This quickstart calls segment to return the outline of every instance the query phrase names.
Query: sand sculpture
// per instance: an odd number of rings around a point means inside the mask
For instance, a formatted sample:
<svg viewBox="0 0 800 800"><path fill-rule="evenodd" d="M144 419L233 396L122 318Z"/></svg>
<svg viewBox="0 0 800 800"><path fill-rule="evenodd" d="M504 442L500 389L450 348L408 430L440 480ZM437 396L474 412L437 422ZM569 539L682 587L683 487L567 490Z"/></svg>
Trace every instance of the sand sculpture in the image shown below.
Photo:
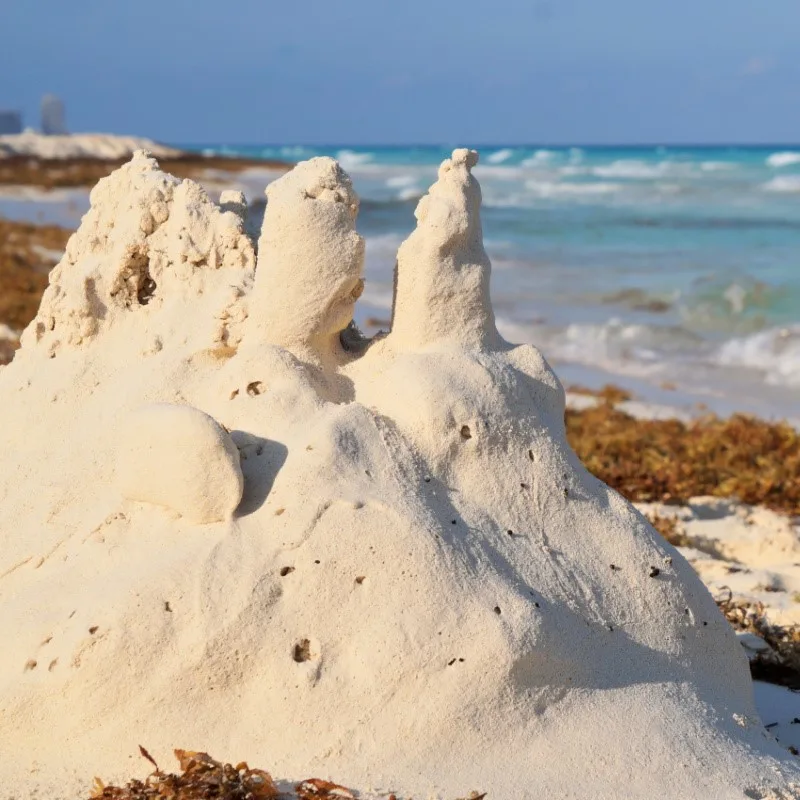
<svg viewBox="0 0 800 800"><path fill-rule="evenodd" d="M3 468L0 481L0 785L8 797L84 798L91 775L119 781L148 768L135 759L140 743L166 764L173 747L203 748L222 758L246 759L289 781L316 773L374 796L456 798L477 789L492 798L798 797L799 766L761 725L754 708L745 655L697 576L630 505L585 471L564 440L562 386L534 346L507 344L496 331L489 296L489 261L482 246L474 152L456 150L417 209L417 229L399 251L393 330L382 338L353 347L344 335L362 285L363 242L354 230L358 201L346 174L330 159L313 159L272 184L258 252L246 234L244 198L226 195L220 209L196 184L171 178L142 152L100 184L12 364L0 370Z"/></svg>

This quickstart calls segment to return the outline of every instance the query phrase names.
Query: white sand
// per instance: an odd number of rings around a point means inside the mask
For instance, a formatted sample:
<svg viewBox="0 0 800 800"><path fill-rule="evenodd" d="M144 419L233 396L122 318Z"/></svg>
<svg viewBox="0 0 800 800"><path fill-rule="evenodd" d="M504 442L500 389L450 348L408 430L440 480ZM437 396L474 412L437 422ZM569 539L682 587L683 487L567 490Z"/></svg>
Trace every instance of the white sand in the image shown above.
<svg viewBox="0 0 800 800"><path fill-rule="evenodd" d="M236 198L226 197L223 213L194 182L171 179L141 155L100 183L11 365L1 370L0 579L0 784L8 797L66 800L84 796L94 774L115 782L149 770L137 755L141 743L166 766L173 747L202 748L219 757L269 767L278 778L327 777L355 788L408 796L456 798L476 789L493 798L755 798L799 796L800 768L758 721L744 650L694 571L627 502L587 473L565 442L563 389L535 347L509 345L496 332L488 292L490 266L481 242L478 186L469 169L475 155L457 150L417 209L418 228L400 249L393 332L366 349L356 336L340 337L360 293L363 246L354 229L358 201L346 176L330 159L315 159L271 185L257 265ZM127 425L142 427L138 409L153 402L194 406L224 426L239 450L245 493L233 518L200 526L187 518L187 487L198 480L202 495L225 496L231 475L199 470L226 440L180 446L180 458L143 455L137 467L165 478L145 503L122 499L116 473ZM148 433L168 447L172 433Z"/></svg>
<svg viewBox="0 0 800 800"><path fill-rule="evenodd" d="M763 508L748 506L731 500L708 497L696 497L686 506L679 507L660 504L636 504L644 513L677 518L681 528L691 540L693 547L679 548L714 595L723 595L729 591L737 598L759 602L764 605L768 619L776 625L800 625L800 522Z"/></svg>
<svg viewBox="0 0 800 800"><path fill-rule="evenodd" d="M0 135L0 159L16 156L31 156L46 159L90 158L107 159L119 159L129 157L137 150L146 149L158 157L179 156L183 151L157 143L143 137L121 136L110 134L91 134L45 135L32 132L18 134Z"/></svg>

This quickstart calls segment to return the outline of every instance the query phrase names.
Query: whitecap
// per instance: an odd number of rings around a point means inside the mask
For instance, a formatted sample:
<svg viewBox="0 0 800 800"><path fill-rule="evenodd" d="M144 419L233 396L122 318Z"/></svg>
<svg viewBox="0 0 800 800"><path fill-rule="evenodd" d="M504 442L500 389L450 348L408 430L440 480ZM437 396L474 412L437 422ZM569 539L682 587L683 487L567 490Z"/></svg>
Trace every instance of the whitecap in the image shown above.
<svg viewBox="0 0 800 800"><path fill-rule="evenodd" d="M699 340L693 334L677 326L657 326L624 323L621 319L615 317L601 324L574 323L561 328L535 327L535 336L537 343L548 358L604 369L620 374L637 375L643 377L658 375L673 358L695 350ZM522 331L521 326L509 324L518 339Z"/></svg>
<svg viewBox="0 0 800 800"><path fill-rule="evenodd" d="M541 197L562 196L590 196L610 194L617 192L623 188L622 184L610 182L594 182L588 183L539 181L529 180L524 183L527 188Z"/></svg>
<svg viewBox="0 0 800 800"><path fill-rule="evenodd" d="M787 176L779 176L774 178L762 185L762 189L766 191L780 193L800 193L800 175L789 175Z"/></svg>
<svg viewBox="0 0 800 800"><path fill-rule="evenodd" d="M390 177L386 180L386 186L390 188L404 188L417 183L417 176L410 174L403 174Z"/></svg>
<svg viewBox="0 0 800 800"><path fill-rule="evenodd" d="M513 156L514 150L510 148L504 148L488 155L485 159L486 162L494 165L503 163Z"/></svg>
<svg viewBox="0 0 800 800"><path fill-rule="evenodd" d="M717 352L716 359L721 365L754 369L763 373L767 383L773 385L800 386L800 323L782 328L771 328L748 336L730 340L721 346Z"/></svg>
<svg viewBox="0 0 800 800"><path fill-rule="evenodd" d="M409 187L402 190L397 194L397 199L401 201L407 201L417 199L422 197L425 191L415 186L413 187Z"/></svg>
<svg viewBox="0 0 800 800"><path fill-rule="evenodd" d="M556 151L544 149L536 150L533 155L523 160L520 164L524 167L537 167L552 161L559 155Z"/></svg>
<svg viewBox="0 0 800 800"><path fill-rule="evenodd" d="M337 152L336 157L343 169L347 170L351 170L368 163L373 159L373 153L361 153L345 149Z"/></svg>
<svg viewBox="0 0 800 800"><path fill-rule="evenodd" d="M780 168L796 164L800 164L800 152L778 152L770 155L766 160L767 165L774 168Z"/></svg>
<svg viewBox="0 0 800 800"><path fill-rule="evenodd" d="M594 167L591 171L595 176L605 178L640 179L650 179L660 177L667 174L673 162L663 161L653 165L642 160L632 159L624 159L615 161L608 165Z"/></svg>

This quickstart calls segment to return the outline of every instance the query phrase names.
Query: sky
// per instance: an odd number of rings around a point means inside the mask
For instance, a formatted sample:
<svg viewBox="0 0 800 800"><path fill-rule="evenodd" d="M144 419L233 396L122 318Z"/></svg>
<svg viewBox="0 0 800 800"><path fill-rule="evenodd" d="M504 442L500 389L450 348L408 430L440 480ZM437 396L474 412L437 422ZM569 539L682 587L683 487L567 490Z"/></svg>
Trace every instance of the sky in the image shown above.
<svg viewBox="0 0 800 800"><path fill-rule="evenodd" d="M0 108L21 109L26 125L38 126L40 96L52 91L65 100L69 129L142 135L177 144L446 144L800 143L800 0L389 0L67 0L0 0Z"/></svg>

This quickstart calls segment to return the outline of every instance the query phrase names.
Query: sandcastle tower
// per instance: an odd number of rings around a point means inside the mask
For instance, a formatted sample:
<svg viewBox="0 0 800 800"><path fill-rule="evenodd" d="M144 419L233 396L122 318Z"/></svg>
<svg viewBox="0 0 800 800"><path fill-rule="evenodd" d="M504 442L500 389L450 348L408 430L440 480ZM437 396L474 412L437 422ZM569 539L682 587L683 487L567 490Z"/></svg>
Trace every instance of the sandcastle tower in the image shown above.
<svg viewBox="0 0 800 800"><path fill-rule="evenodd" d="M332 158L315 158L302 163L267 188L268 201L260 239L256 283L252 296L253 312L250 317L248 338L283 347L303 360L332 369L343 358L339 336L352 320L354 306L363 288L364 239L354 231L359 202L349 178Z"/></svg>
<svg viewBox="0 0 800 800"><path fill-rule="evenodd" d="M345 173L329 158L307 161L270 187L256 273L235 197L220 211L195 184L170 179L142 155L101 184L14 362L0 371L0 400L10 424L0 430L0 451L11 454L0 476L0 716L0 782L14 796L85 797L91 776L124 782L141 743L165 766L174 747L202 748L222 758L262 765L289 782L314 775L359 789L364 798L465 797L472 789L493 798L797 798L800 768L763 728L755 711L745 655L707 591L683 558L626 501L584 470L564 438L564 389L533 346L508 344L496 333L489 295L490 265L481 241L475 154L461 149L442 165L438 180L417 208L418 227L400 249L392 331L361 354L344 353L340 338L361 287L363 242L355 231L357 201ZM120 482L120 449L150 442L134 463L165 470L171 481ZM138 297L145 271L156 285L144 304ZM191 513L214 497L213 513Z"/></svg>
<svg viewBox="0 0 800 800"><path fill-rule="evenodd" d="M435 340L447 339L462 347L473 347L498 340L489 294L490 262L483 246L480 212L481 189L470 171L479 158L475 151L458 149L440 167L437 181L419 203L416 210L417 228L398 250L395 305L393 311L392 336L407 346L421 346Z"/></svg>

